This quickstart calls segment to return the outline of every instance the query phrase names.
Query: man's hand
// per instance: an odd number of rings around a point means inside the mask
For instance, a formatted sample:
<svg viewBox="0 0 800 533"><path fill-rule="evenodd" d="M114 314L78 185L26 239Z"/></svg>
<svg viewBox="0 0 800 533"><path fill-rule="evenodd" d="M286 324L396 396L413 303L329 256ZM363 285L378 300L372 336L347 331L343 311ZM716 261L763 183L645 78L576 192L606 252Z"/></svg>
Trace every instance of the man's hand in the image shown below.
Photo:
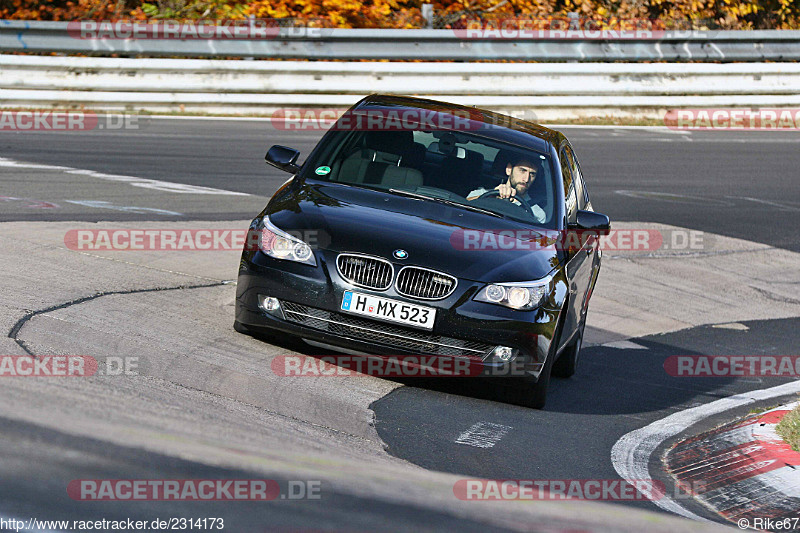
<svg viewBox="0 0 800 533"><path fill-rule="evenodd" d="M508 182L501 184L495 188L499 193L500 198L507 199L515 195L516 193L516 189L512 188Z"/></svg>

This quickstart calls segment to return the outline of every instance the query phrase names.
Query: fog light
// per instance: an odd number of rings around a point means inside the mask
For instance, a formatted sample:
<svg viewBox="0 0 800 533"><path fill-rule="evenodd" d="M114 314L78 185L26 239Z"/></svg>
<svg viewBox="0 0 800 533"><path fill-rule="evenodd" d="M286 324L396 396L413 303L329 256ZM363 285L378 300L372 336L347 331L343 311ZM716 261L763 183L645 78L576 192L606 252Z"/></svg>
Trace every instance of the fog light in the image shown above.
<svg viewBox="0 0 800 533"><path fill-rule="evenodd" d="M280 304L277 298L259 295L259 306L264 310L268 312L272 312L280 309Z"/></svg>
<svg viewBox="0 0 800 533"><path fill-rule="evenodd" d="M493 354L494 357L504 362L508 362L513 358L515 354L515 350L509 347L499 346L494 349Z"/></svg>

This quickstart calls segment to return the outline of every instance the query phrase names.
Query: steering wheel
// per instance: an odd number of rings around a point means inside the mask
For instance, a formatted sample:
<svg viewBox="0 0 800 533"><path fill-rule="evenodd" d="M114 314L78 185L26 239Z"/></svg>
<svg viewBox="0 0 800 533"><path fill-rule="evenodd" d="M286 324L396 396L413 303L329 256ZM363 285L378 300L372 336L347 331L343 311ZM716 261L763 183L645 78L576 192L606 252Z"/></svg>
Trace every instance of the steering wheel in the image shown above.
<svg viewBox="0 0 800 533"><path fill-rule="evenodd" d="M525 199L521 196L515 195L508 198L510 200L518 202L520 206L525 208L528 213L532 213L532 207L530 203ZM492 189L487 191L478 197L478 199L486 198L494 196L500 196L500 191L496 189Z"/></svg>

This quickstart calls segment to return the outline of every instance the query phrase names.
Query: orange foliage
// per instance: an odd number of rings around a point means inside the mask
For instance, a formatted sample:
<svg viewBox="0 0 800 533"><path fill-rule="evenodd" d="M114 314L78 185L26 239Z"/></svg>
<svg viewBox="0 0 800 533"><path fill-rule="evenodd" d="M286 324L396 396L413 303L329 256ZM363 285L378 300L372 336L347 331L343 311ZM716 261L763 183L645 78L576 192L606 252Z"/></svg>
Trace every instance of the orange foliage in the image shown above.
<svg viewBox="0 0 800 533"><path fill-rule="evenodd" d="M130 2L131 6L123 0L47 0L43 1L27 0L0 0L0 19L48 20L69 20L90 18L99 20L123 18L138 2Z"/></svg>
<svg viewBox="0 0 800 533"><path fill-rule="evenodd" d="M237 19L253 16L257 18L276 18L315 19L324 26L348 28L421 28L424 24L420 9L423 0L215 0L0 0L0 19L61 20L83 19L110 20L127 18L146 19ZM437 27L459 27L469 20L487 20L511 17L539 18L552 17L566 17L568 13L577 13L581 18L600 20L612 24L615 19L658 20L662 27L691 27L699 29L800 29L800 1L793 0L648 0L644 2L637 0L433 0Z"/></svg>

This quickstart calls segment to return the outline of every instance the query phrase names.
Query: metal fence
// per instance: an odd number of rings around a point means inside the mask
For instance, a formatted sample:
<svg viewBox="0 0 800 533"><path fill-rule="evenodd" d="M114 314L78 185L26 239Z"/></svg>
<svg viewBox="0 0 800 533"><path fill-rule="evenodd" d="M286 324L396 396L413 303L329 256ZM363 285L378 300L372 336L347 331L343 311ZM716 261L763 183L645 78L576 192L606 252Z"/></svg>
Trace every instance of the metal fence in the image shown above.
<svg viewBox="0 0 800 533"><path fill-rule="evenodd" d="M594 115L662 117L666 109L688 107L767 107L800 106L800 63L741 63L723 64L701 63L459 63L264 61L0 55L0 105L7 107L82 107L101 110L164 112L188 111L210 113L269 114L280 108L317 107L346 108L366 94L377 92L417 95L546 120Z"/></svg>
<svg viewBox="0 0 800 533"><path fill-rule="evenodd" d="M113 32L81 32L81 22L0 21L0 52L16 52L0 56L0 108L83 108L120 111L268 114L283 108L319 106L344 109L368 93L379 92L424 96L544 120L590 116L662 117L669 108L762 107L800 106L800 31L669 31L643 36L606 33L602 39L571 39L569 33L547 33L544 38L522 38L521 34L469 33L462 30L380 30L319 28L278 25L259 36L254 30L241 38L160 38L163 34L129 38ZM246 61L252 58L281 59L277 61ZM356 61L364 59L392 59L405 61Z"/></svg>
<svg viewBox="0 0 800 533"><path fill-rule="evenodd" d="M308 28L285 28L258 39L179 39L81 38L75 22L0 21L0 52L56 53L98 55L135 56L341 60L411 60L415 59L464 61L495 60L564 62L619 61L639 62L660 61L742 62L765 61L800 61L800 31L766 30L746 31L664 31L644 38L606 32L595 38L584 38L579 34L549 32L542 37L521 32L510 34L471 33L455 29L392 30Z"/></svg>

